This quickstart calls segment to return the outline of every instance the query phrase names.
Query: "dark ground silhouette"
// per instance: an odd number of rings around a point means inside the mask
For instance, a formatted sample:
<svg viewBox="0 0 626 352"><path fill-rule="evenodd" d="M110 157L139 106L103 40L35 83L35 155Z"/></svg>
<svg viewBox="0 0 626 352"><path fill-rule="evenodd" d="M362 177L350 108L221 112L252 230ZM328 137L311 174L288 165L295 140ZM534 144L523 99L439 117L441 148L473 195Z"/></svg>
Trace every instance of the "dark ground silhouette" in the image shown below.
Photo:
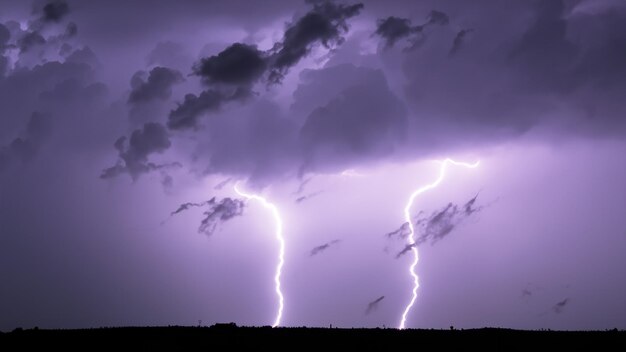
<svg viewBox="0 0 626 352"><path fill-rule="evenodd" d="M590 351L607 350L626 351L626 331L594 331L584 332L562 331L526 331L490 328L462 330L431 330L357 329L242 327L231 324L220 324L210 327L145 327L107 328L72 330L17 329L9 333L0 333L0 351L40 349L51 350L83 349L88 350L94 349L187 350L241 350L309 350L317 351L338 350L404 350L423 351L437 349L474 350L522 351L543 350L581 350Z"/></svg>

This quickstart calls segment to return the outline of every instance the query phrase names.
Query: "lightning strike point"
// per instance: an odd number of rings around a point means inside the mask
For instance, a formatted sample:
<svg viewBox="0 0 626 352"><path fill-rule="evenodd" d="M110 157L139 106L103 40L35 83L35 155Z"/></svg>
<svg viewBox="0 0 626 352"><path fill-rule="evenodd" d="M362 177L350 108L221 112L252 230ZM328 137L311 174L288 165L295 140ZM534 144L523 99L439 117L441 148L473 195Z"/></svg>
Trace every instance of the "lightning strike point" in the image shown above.
<svg viewBox="0 0 626 352"><path fill-rule="evenodd" d="M405 329L407 317L417 298L417 291L419 287L419 278L415 270L419 260L419 255L415 240L414 228L410 213L411 208L416 197L427 191L435 188L445 179L446 168L449 163L456 166L462 166L468 168L475 168L479 166L480 160L474 163L458 162L448 158L442 161L438 160L436 161L441 163L438 178L432 183L424 186L412 192L404 209L404 216L405 220L409 225L410 232L406 243L411 246L411 250L413 254L413 260L409 268L409 273L413 280L413 286L411 299L403 312L401 320L399 325L399 329Z"/></svg>
<svg viewBox="0 0 626 352"><path fill-rule="evenodd" d="M284 297L281 288L281 276L284 263L285 242L283 235L283 226L281 217L277 207L273 204L267 201L265 198L255 194L249 194L240 190L237 183L234 185L234 189L237 194L249 200L255 200L260 202L265 208L269 209L273 216L276 224L275 236L279 244L279 257L274 276L275 288L275 292L278 298L279 304L276 317L272 327L276 327L280 325L281 321L284 304Z"/></svg>

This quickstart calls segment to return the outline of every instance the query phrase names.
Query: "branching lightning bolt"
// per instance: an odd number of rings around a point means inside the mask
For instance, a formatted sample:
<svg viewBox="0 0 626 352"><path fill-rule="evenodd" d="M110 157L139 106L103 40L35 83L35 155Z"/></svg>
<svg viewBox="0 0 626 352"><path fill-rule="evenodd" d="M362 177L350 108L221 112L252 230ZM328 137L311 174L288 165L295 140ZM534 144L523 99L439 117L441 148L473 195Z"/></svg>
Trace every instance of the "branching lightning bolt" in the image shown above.
<svg viewBox="0 0 626 352"><path fill-rule="evenodd" d="M405 325L407 316L414 304L417 297L417 291L419 287L419 277L415 271L419 258L418 250L415 244L415 235L414 226L411 218L410 211L414 201L417 196L429 190L436 188L444 179L447 165L450 164L457 166L462 166L468 168L475 168L479 165L479 161L472 164L463 162L458 162L448 158L440 162L441 162L438 178L432 183L424 186L414 191L411 194L407 203L404 209L404 216L406 223L408 223L410 232L407 240L413 254L413 260L409 268L409 272L413 280L412 296L410 301L403 312L399 327L399 329L405 329Z"/></svg>
<svg viewBox="0 0 626 352"><path fill-rule="evenodd" d="M234 187L236 193L245 198L259 201L266 208L270 210L274 218L276 225L276 230L275 234L276 238L279 243L279 254L278 263L276 267L274 278L276 295L278 296L279 304L276 317L272 327L276 327L280 325L281 321L284 304L284 297L281 288L281 276L284 263L285 242L283 235L283 226L281 217L277 207L259 195L246 193L240 190L237 183Z"/></svg>

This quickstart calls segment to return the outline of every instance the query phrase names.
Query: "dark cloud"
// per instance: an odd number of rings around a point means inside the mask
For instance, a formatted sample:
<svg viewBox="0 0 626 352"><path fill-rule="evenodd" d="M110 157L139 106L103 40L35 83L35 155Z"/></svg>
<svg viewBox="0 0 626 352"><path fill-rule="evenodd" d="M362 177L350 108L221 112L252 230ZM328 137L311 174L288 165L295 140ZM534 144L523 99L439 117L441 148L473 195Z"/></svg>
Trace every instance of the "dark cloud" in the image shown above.
<svg viewBox="0 0 626 352"><path fill-rule="evenodd" d="M265 72L267 65L265 54L254 46L235 42L217 55L202 59L193 68L194 74L200 76L207 85L220 84L243 85L250 85L257 81Z"/></svg>
<svg viewBox="0 0 626 352"><path fill-rule="evenodd" d="M621 135L626 128L626 121L622 117L626 111L623 104L617 104L617 97L626 92L626 83L615 78L626 73L625 29L626 7L606 2L600 11L587 12L580 6L562 1L538 2L519 3L509 9L492 3L485 15L465 16L462 23L481 30L471 34L472 45L467 45L468 28L454 34L447 30L429 33L429 40L420 52L407 52L395 59L402 61L402 73L406 81L405 97L412 112L421 118L415 120L414 130L415 140L430 140L428 144L416 143L415 149L436 149L439 143L450 148L497 143L532 131L563 136L587 135L592 136ZM443 55L457 56L462 52L462 58L441 61ZM518 13L525 13L527 20L515 22ZM498 13L498 18L487 16L491 12ZM463 134L463 139L451 137Z"/></svg>
<svg viewBox="0 0 626 352"><path fill-rule="evenodd" d="M227 197L220 200L218 200L214 197L206 201L196 203L190 202L181 204L177 209L171 212L170 217L178 214L191 208L200 208L205 207L207 208L203 213L204 218L202 219L198 229L198 233L202 233L208 236L212 235L216 230L218 225L235 217L243 214L244 204L242 200Z"/></svg>
<svg viewBox="0 0 626 352"><path fill-rule="evenodd" d="M565 299L556 303L552 308L553 312L557 314L561 313L565 307L570 301L570 299L569 298L565 298Z"/></svg>
<svg viewBox="0 0 626 352"><path fill-rule="evenodd" d="M181 204L177 209L170 213L170 217L180 213L181 212L187 210L192 207L200 207L217 204L216 203L216 198L214 197L206 201L198 203L195 203L189 202Z"/></svg>
<svg viewBox="0 0 626 352"><path fill-rule="evenodd" d="M450 20L447 14L443 12L436 10L432 10L429 14L427 18L427 21L425 25L439 25L443 26L448 24Z"/></svg>
<svg viewBox="0 0 626 352"><path fill-rule="evenodd" d="M453 44L449 52L449 56L453 56L457 54L464 44L466 36L473 32L475 30L470 28L468 29L463 29L458 32L454 39Z"/></svg>
<svg viewBox="0 0 626 352"><path fill-rule="evenodd" d="M2 324L8 329L18 316L22 325L76 326L110 318L112 325L129 318L125 312L147 312L159 322L170 318L145 298L173 297L190 282L169 285L159 297L144 293L163 283L163 273L182 279L185 264L173 273L167 258L179 258L158 248L167 242L145 244L145 237L126 229L154 221L154 214L168 214L171 209L159 208L165 200L147 186L98 185L93 175L106 165L109 177L123 173L135 178L152 170L149 181L173 186L162 159L183 160L194 178L209 174L219 179L251 179L249 184L287 186L299 175L303 181L318 171L363 170L381 164L470 149L480 152L486 146L529 132L541 139L545 129L553 129L557 138L569 137L571 131L596 138L616 137L622 141L625 129L626 17L622 3L590 12L578 7L593 2L481 1L479 7L465 2L436 2L448 16L428 14L432 3L409 1L372 2L367 5L367 22L394 13L399 22L379 32L380 52L371 47L367 32L346 34L345 24L357 19L328 11L359 6L318 2L312 9L287 2L220 1L216 2L139 0L125 3L94 1L69 14L63 11L42 23L42 2L32 17L6 18L28 13L29 2L3 1L0 31L0 116L1 220L4 279ZM169 96L169 88L151 90L149 72L133 88L149 97L150 123L161 122L155 134L145 120L131 121L125 117L136 104L130 104L128 81L138 67L148 71L157 65L186 73L185 96L172 89L172 98L181 103L173 107L159 97ZM457 220L475 214L480 208L477 200L423 215L432 234L423 241L440 240L458 229ZM194 209L204 220L198 231L211 234L220 223L239 214L236 199L217 212L219 199L183 205L173 213ZM130 287L120 307L116 297L90 298L102 287ZM305 57L326 46L332 49L312 69L299 72ZM407 224L387 236L400 239L397 250L414 248L406 242ZM382 50L384 46L418 45L420 51ZM38 317L57 317L57 307L68 307L62 320L43 322ZM253 59L250 65L237 66L239 55L247 49ZM293 18L275 38L275 23ZM135 280L137 273L160 273L153 279ZM286 73L285 85L265 90L264 84L281 81ZM157 45L159 38L173 38L181 43ZM203 44L219 50L197 56ZM189 192L197 179L171 193ZM226 309L208 314L217 317L232 314ZM259 51L273 41L280 41L271 51ZM117 141L117 153L109 145L120 135L128 136ZM477 28L468 37L460 28ZM190 314L197 315L197 305L190 303ZM570 300L554 307L568 310ZM82 296L107 306L95 307ZM295 196L309 197L311 187ZM552 314L553 301L542 307ZM532 287L533 301L542 293ZM129 275L119 275L120 262ZM45 118L28 117L36 110ZM122 313L112 317L109 306ZM601 280L585 287L601 287ZM42 212L42 204L54 204ZM419 236L427 230L417 226Z"/></svg>
<svg viewBox="0 0 626 352"><path fill-rule="evenodd" d="M26 32L18 41L18 45L21 52L27 52L32 48L37 46L41 46L46 44L46 39L38 32Z"/></svg>
<svg viewBox="0 0 626 352"><path fill-rule="evenodd" d="M319 43L328 48L340 44L344 41L342 34L348 31L347 20L359 14L364 4L355 4L349 5L339 4L329 1L312 1L313 9L296 21L288 25L281 42L275 44L272 50L270 75L268 79L272 83L280 83L288 70L309 53L313 45Z"/></svg>
<svg viewBox="0 0 626 352"><path fill-rule="evenodd" d="M308 194L297 197L295 200L296 203L301 203L312 198L317 196L323 193L323 191L317 191Z"/></svg>
<svg viewBox="0 0 626 352"><path fill-rule="evenodd" d="M273 48L267 52L259 51L256 46L242 43L234 43L216 55L202 59L192 67L194 75L200 76L204 84L210 88L199 94L187 94L176 110L171 111L168 118L168 128L173 129L192 129L198 127L198 120L202 114L216 111L227 101L244 100L254 95L251 87L266 74L268 82L275 84L280 83L290 68L308 54L313 46L318 43L330 48L343 42L342 34L348 31L347 19L357 15L363 6L362 4L348 5L338 4L328 1L311 2L313 9L296 21L287 26L282 41L274 44Z"/></svg>
<svg viewBox="0 0 626 352"><path fill-rule="evenodd" d="M430 216L419 219L416 223L416 231L418 234L416 241L416 245L429 241L434 244L448 235L454 230L465 213L459 210L457 205L450 203L442 209L434 212Z"/></svg>
<svg viewBox="0 0 626 352"><path fill-rule="evenodd" d="M193 128L204 136L199 148L197 162L208 162L206 173L240 175L258 181L264 178L273 178L282 173L298 171L302 175L311 171L344 169L352 164L378 159L394 153L403 144L408 120L406 109L401 101L391 90L382 71L344 64L305 73L301 85L297 88L291 116L285 116L277 106L261 99L244 106L233 104L233 109L222 109L224 104L239 100L223 89L208 89L199 96L187 95L184 102L170 113L168 127L173 130ZM222 113L214 115L203 123L204 128L200 129L200 116L209 111Z"/></svg>
<svg viewBox="0 0 626 352"><path fill-rule="evenodd" d="M169 98L171 95L172 86L178 83L184 82L181 72L164 67L154 67L149 73L147 80L144 80L142 72L138 72L133 76L131 80L133 88L129 96L128 101L130 103L140 103L158 99L163 100Z"/></svg>
<svg viewBox="0 0 626 352"><path fill-rule="evenodd" d="M37 112L35 112L30 115L25 127L18 137L14 138L11 143L5 146L0 146L0 172L15 162L27 162L35 157L51 133L52 123L50 116Z"/></svg>
<svg viewBox="0 0 626 352"><path fill-rule="evenodd" d="M385 47L388 49L393 47L397 41L408 37L416 33L420 33L423 29L423 26L412 26L411 20L404 18L402 18L391 16L384 19L379 19L377 23L375 34L381 37L385 42Z"/></svg>
<svg viewBox="0 0 626 352"><path fill-rule="evenodd" d="M409 51L418 47L424 42L425 38L424 29L431 25L438 25L443 26L449 24L449 19L448 15L440 11L432 10L426 18L426 22L420 25L413 25L410 19L391 16L377 21L377 27L374 33L383 39L385 44L385 49L390 49L399 41L403 39L407 39L410 45L404 49Z"/></svg>
<svg viewBox="0 0 626 352"><path fill-rule="evenodd" d="M483 209L483 206L477 206L476 203L479 193L477 193L474 197L467 201L461 208L461 210L465 216L469 216Z"/></svg>
<svg viewBox="0 0 626 352"><path fill-rule="evenodd" d="M380 296L380 297L369 303L368 304L366 309L365 312L366 315L371 313L372 311L376 310L379 304L385 297L386 296Z"/></svg>
<svg viewBox="0 0 626 352"><path fill-rule="evenodd" d="M198 96L191 94L192 93L185 95L183 103L178 104L177 108L171 111L169 115L167 124L168 128L175 130L198 127L198 120L202 114L208 111L217 111L222 105L223 96L218 90L209 90L201 92Z"/></svg>
<svg viewBox="0 0 626 352"><path fill-rule="evenodd" d="M333 240L331 241L315 247L310 251L310 256L314 256L326 250L330 247L341 242L340 240Z"/></svg>
<svg viewBox="0 0 626 352"><path fill-rule="evenodd" d="M209 236L213 234L219 224L235 217L243 214L244 204L242 200L230 198L227 197L214 204L210 205L209 209L204 212L204 217L198 229L198 233L203 233Z"/></svg>
<svg viewBox="0 0 626 352"><path fill-rule="evenodd" d="M406 238L410 233L410 231L409 222L405 222L397 229L393 231L386 234L384 235L388 238L398 237L402 239Z"/></svg>
<svg viewBox="0 0 626 352"><path fill-rule="evenodd" d="M171 145L168 133L165 127L158 123L149 122L143 125L143 127L132 132L130 139L127 144L127 138L123 136L117 139L114 145L118 152L119 160L115 166L104 169L100 177L104 179L112 178L124 173L128 173L134 181L141 175L154 170L158 170L179 165L175 163L158 165L148 161L148 157L153 154L161 153L168 149Z"/></svg>
<svg viewBox="0 0 626 352"><path fill-rule="evenodd" d="M63 0L55 0L46 4L42 9L42 15L41 19L46 22L60 22L70 11L69 5Z"/></svg>
<svg viewBox="0 0 626 352"><path fill-rule="evenodd" d="M456 227L469 217L482 210L485 207L476 205L478 194L461 205L450 203L443 208L428 215L421 211L415 218L414 228L416 235L415 242L407 244L396 254L396 258L399 258L408 252L414 247L418 246L429 241L433 245L450 234ZM397 229L385 235L390 239L396 237L403 240L410 234L409 222L407 222Z"/></svg>
<svg viewBox="0 0 626 352"><path fill-rule="evenodd" d="M398 259L408 252L412 250L413 248L417 246L417 243L413 243L405 245L403 249L397 253L395 258Z"/></svg>

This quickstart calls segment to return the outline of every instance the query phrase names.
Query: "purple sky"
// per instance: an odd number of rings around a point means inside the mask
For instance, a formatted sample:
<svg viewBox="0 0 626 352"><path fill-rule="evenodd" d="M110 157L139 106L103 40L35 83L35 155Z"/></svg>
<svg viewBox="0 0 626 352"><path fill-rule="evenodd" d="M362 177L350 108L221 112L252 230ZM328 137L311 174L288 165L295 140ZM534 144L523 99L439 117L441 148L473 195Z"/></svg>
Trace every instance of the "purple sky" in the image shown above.
<svg viewBox="0 0 626 352"><path fill-rule="evenodd" d="M273 280L278 251L272 214L257 201L244 199L232 189L236 181L247 191L262 194L280 210L284 226L285 262L281 279L285 302L282 326L396 327L411 294L410 253L399 255L406 246L403 211L411 191L437 179L439 158L482 162L477 169L451 168L439 187L418 197L412 207L419 252L420 289L406 326L428 328L501 326L515 328L589 329L626 328L626 27L626 5L619 0L505 1L370 1L358 2L292 1L18 1L0 0L0 331L21 327L63 328L126 325L210 324L231 321L245 325L271 325L278 309Z"/></svg>

